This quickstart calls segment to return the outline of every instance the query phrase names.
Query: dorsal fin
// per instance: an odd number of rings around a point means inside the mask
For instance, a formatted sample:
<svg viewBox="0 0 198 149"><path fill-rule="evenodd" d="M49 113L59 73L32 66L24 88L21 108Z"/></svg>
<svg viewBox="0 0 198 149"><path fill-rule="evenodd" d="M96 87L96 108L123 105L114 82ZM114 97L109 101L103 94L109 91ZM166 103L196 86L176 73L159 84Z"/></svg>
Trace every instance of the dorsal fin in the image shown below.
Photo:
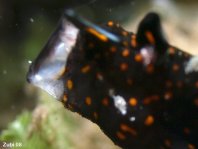
<svg viewBox="0 0 198 149"><path fill-rule="evenodd" d="M151 12L147 14L140 23L139 28L138 26L137 37L137 41L140 46L148 45L149 44L154 45L157 49L159 53L164 53L164 52L167 48L168 47L168 43L164 37L161 25L159 16L155 13L153 12Z"/></svg>
<svg viewBox="0 0 198 149"><path fill-rule="evenodd" d="M101 40L106 41L108 40L114 43L120 43L121 40L120 37L119 37L111 32L110 32L99 26L90 22L87 20L79 16L72 10L69 9L65 11L64 16L72 23L78 28L81 30L85 30L97 38L99 38Z"/></svg>

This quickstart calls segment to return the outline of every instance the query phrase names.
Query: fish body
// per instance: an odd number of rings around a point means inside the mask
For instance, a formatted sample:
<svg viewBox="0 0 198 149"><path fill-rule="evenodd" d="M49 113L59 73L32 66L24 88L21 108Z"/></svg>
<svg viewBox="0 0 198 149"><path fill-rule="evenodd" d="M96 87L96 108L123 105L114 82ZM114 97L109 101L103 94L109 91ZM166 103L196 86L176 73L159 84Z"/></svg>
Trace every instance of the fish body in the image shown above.
<svg viewBox="0 0 198 149"><path fill-rule="evenodd" d="M117 145L125 149L194 149L198 148L198 73L196 65L198 65L198 58L171 45L167 42L163 35L159 16L155 13L150 13L146 15L140 23L137 34L124 30L120 25L114 22L110 21L106 24L101 26L96 25L78 16L71 10L66 10L57 29L51 37L41 53L33 63L28 74L28 81L33 84L42 88L60 100L66 108L79 114L97 124L106 135Z"/></svg>

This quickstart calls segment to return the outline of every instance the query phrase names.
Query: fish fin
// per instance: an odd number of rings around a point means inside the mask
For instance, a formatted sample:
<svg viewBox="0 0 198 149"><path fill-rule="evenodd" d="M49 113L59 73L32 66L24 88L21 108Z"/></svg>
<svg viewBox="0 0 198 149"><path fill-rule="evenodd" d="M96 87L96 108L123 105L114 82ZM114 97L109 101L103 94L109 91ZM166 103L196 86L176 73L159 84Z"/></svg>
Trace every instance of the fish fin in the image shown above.
<svg viewBox="0 0 198 149"><path fill-rule="evenodd" d="M164 53L168 47L169 45L165 38L163 34L163 32L158 14L154 13L155 12L151 12L147 14L140 23L139 28L138 26L137 37L137 41L138 45L142 46L149 45L154 45L158 51L156 52L163 53Z"/></svg>

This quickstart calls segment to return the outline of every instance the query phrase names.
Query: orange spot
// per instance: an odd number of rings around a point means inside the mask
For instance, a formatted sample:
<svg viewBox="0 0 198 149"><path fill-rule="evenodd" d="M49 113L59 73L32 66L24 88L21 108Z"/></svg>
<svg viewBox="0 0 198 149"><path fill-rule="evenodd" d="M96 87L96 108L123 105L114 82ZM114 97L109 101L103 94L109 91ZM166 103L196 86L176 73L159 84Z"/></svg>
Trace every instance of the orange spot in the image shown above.
<svg viewBox="0 0 198 149"><path fill-rule="evenodd" d="M128 34L128 32L124 31L122 33L123 36L127 36Z"/></svg>
<svg viewBox="0 0 198 149"><path fill-rule="evenodd" d="M195 87L198 88L198 80L195 84Z"/></svg>
<svg viewBox="0 0 198 149"><path fill-rule="evenodd" d="M70 79L68 80L67 81L67 87L70 91L73 87L73 83Z"/></svg>
<svg viewBox="0 0 198 149"><path fill-rule="evenodd" d="M111 27L115 24L114 23L113 21L108 21L107 25Z"/></svg>
<svg viewBox="0 0 198 149"><path fill-rule="evenodd" d="M68 99L66 94L64 94L63 98L63 102L66 103Z"/></svg>
<svg viewBox="0 0 198 149"><path fill-rule="evenodd" d="M129 104L132 106L136 106L137 104L137 99L135 98L130 98L129 100Z"/></svg>
<svg viewBox="0 0 198 149"><path fill-rule="evenodd" d="M175 53L175 48L171 47L168 49L168 51L170 55L174 55Z"/></svg>
<svg viewBox="0 0 198 149"><path fill-rule="evenodd" d="M102 103L104 106L108 106L109 105L109 101L108 98L104 98L102 101Z"/></svg>
<svg viewBox="0 0 198 149"><path fill-rule="evenodd" d="M147 118L145 120L144 124L147 126L151 126L154 122L154 117L151 115L147 116Z"/></svg>
<svg viewBox="0 0 198 149"><path fill-rule="evenodd" d="M147 73L152 74L154 71L154 66L152 64L148 64L150 65L147 65L146 69Z"/></svg>
<svg viewBox="0 0 198 149"><path fill-rule="evenodd" d="M184 133L187 135L191 134L190 133L190 129L188 128L184 128Z"/></svg>
<svg viewBox="0 0 198 149"><path fill-rule="evenodd" d="M133 80L129 78L126 80L126 81L128 85L132 85L133 84Z"/></svg>
<svg viewBox="0 0 198 149"><path fill-rule="evenodd" d="M131 37L131 44L134 48L135 47L137 46L136 37L137 36L133 35Z"/></svg>
<svg viewBox="0 0 198 149"><path fill-rule="evenodd" d="M90 97L86 97L85 102L87 105L91 105L92 101Z"/></svg>
<svg viewBox="0 0 198 149"><path fill-rule="evenodd" d="M137 134L137 133L135 129L131 128L125 124L121 124L120 127L122 131L128 132L134 136L138 135Z"/></svg>
<svg viewBox="0 0 198 149"><path fill-rule="evenodd" d="M165 145L170 148L172 145L171 141L169 139L165 139L167 140L164 140Z"/></svg>
<svg viewBox="0 0 198 149"><path fill-rule="evenodd" d="M120 68L121 71L126 71L128 68L128 64L126 63L121 63Z"/></svg>
<svg viewBox="0 0 198 149"><path fill-rule="evenodd" d="M153 101L157 101L161 98L157 95L152 95L151 98Z"/></svg>
<svg viewBox="0 0 198 149"><path fill-rule="evenodd" d="M170 100L173 96L172 92L168 91L166 93L165 91L164 98L166 100Z"/></svg>
<svg viewBox="0 0 198 149"><path fill-rule="evenodd" d="M66 67L65 67L63 68L62 68L60 72L60 76L63 76L66 72Z"/></svg>
<svg viewBox="0 0 198 149"><path fill-rule="evenodd" d="M136 54L134 58L136 62L141 62L142 60L143 59L141 54Z"/></svg>
<svg viewBox="0 0 198 149"><path fill-rule="evenodd" d="M62 67L55 77L54 79L57 80L58 79L66 73L66 67Z"/></svg>
<svg viewBox="0 0 198 149"><path fill-rule="evenodd" d="M143 100L143 104L146 104L147 105L151 103L152 102L151 98L148 97Z"/></svg>
<svg viewBox="0 0 198 149"><path fill-rule="evenodd" d="M188 149L196 149L194 145L192 144L188 144Z"/></svg>
<svg viewBox="0 0 198 149"><path fill-rule="evenodd" d="M117 49L115 46L112 46L110 49L111 52L114 53L118 50Z"/></svg>
<svg viewBox="0 0 198 149"><path fill-rule="evenodd" d="M179 70L179 65L177 64L173 64L172 69L172 70L176 72L177 71Z"/></svg>
<svg viewBox="0 0 198 149"><path fill-rule="evenodd" d="M82 68L81 69L82 74L83 73L88 73L86 72L90 71L90 67L91 66L87 65Z"/></svg>
<svg viewBox="0 0 198 149"><path fill-rule="evenodd" d="M96 29L91 28L87 28L87 31L92 34L99 38L101 40L105 42L109 41L108 40L108 38L104 35L95 30Z"/></svg>
<svg viewBox="0 0 198 149"><path fill-rule="evenodd" d="M129 56L130 53L128 49L126 49L122 51L122 56L125 57Z"/></svg>
<svg viewBox="0 0 198 149"><path fill-rule="evenodd" d="M126 136L122 133L118 131L116 134L119 139L122 140L126 139Z"/></svg>
<svg viewBox="0 0 198 149"><path fill-rule="evenodd" d="M194 101L195 106L197 106L198 108L198 99L197 97Z"/></svg>
<svg viewBox="0 0 198 149"><path fill-rule="evenodd" d="M148 40L151 44L155 44L155 40L152 33L149 31L148 31L145 33Z"/></svg>
<svg viewBox="0 0 198 149"><path fill-rule="evenodd" d="M149 97L147 97L143 100L143 104L147 104L146 105L151 103L152 102L157 101L161 98L157 95L153 95Z"/></svg>

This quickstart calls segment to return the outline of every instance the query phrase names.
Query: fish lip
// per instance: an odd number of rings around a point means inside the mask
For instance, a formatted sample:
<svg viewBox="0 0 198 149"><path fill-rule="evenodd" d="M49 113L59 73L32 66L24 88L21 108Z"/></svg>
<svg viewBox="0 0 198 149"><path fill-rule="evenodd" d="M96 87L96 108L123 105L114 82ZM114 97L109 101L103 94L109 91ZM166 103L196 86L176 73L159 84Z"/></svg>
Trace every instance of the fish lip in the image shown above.
<svg viewBox="0 0 198 149"><path fill-rule="evenodd" d="M31 84L32 82L32 80L29 74L27 74L26 77L26 81Z"/></svg>
<svg viewBox="0 0 198 149"><path fill-rule="evenodd" d="M32 84L34 82L33 79L34 81L33 76L35 76L35 72L37 72L39 68L39 66L36 67L35 62L36 61L32 62L30 66L29 65L29 69L26 75L26 79L28 83Z"/></svg>
<svg viewBox="0 0 198 149"><path fill-rule="evenodd" d="M34 74L33 69L33 65L35 64L32 63L29 68L28 73L27 71L26 78L27 82L31 84L33 81L32 77Z"/></svg>

